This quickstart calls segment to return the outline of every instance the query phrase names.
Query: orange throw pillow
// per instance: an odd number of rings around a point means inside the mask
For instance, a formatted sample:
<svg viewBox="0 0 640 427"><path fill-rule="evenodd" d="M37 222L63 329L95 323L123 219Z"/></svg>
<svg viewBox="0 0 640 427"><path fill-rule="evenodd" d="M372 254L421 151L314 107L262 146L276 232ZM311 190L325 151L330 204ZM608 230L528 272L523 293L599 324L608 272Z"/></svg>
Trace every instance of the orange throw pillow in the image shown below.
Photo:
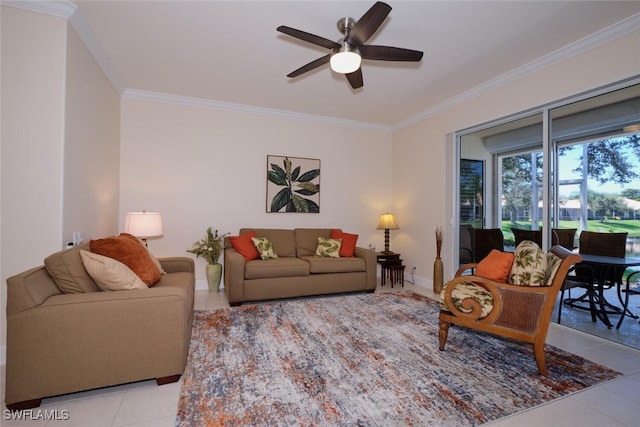
<svg viewBox="0 0 640 427"><path fill-rule="evenodd" d="M503 252L493 249L486 257L479 262L476 268L475 275L483 277L500 282L506 283L514 260L514 254L509 252Z"/></svg>
<svg viewBox="0 0 640 427"><path fill-rule="evenodd" d="M255 232L252 230L240 236L233 236L229 237L230 242L236 251L242 254L246 261L257 259L260 257L259 253L256 248L251 239L257 236Z"/></svg>
<svg viewBox="0 0 640 427"><path fill-rule="evenodd" d="M340 257L354 257L355 247L356 249L357 240L359 236L356 234L345 233L339 230L334 229L331 233L331 239L342 239L342 243L340 247L339 253Z"/></svg>
<svg viewBox="0 0 640 427"><path fill-rule="evenodd" d="M161 273L149 255L148 251L136 237L127 233L121 233L119 236L100 239L90 241L90 246L91 252L117 260L129 267L149 288L161 279Z"/></svg>

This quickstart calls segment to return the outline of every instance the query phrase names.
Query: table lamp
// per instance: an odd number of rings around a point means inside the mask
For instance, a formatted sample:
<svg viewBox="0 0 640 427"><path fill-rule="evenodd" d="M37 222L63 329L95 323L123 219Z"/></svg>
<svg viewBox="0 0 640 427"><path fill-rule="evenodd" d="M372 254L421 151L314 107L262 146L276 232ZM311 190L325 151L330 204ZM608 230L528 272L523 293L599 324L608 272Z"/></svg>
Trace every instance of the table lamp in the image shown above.
<svg viewBox="0 0 640 427"><path fill-rule="evenodd" d="M381 215L379 223L377 227L378 230L385 230L385 249L380 253L385 254L390 254L394 253L389 249L389 244L390 240L389 238L390 234L389 230L394 229L399 229L398 225L396 224L395 219L393 214L387 212L387 213Z"/></svg>
<svg viewBox="0 0 640 427"><path fill-rule="evenodd" d="M148 212L144 210L141 212L131 212L127 213L125 224L125 232L133 235L141 239L145 246L147 246L147 238L163 236L163 228L161 214L157 212Z"/></svg>

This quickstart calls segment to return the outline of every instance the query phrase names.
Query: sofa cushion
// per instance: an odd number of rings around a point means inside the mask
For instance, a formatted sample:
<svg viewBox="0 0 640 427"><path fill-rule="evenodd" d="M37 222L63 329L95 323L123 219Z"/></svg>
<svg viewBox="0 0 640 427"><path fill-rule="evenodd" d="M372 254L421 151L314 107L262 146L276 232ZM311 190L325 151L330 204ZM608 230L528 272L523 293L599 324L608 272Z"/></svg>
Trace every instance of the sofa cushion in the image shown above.
<svg viewBox="0 0 640 427"><path fill-rule="evenodd" d="M80 252L83 263L88 273L94 280L100 289L104 291L112 291L136 289L148 289L147 285L128 267L122 263L114 259L87 251L81 250Z"/></svg>
<svg viewBox="0 0 640 427"><path fill-rule="evenodd" d="M156 266L151 259L147 250L135 236L127 233L121 233L119 236L93 240L90 241L90 248L92 252L118 260L135 272L147 286L151 286L160 280L161 276L160 270Z"/></svg>
<svg viewBox="0 0 640 427"><path fill-rule="evenodd" d="M357 243L357 240L359 236L358 234L345 233L338 229L334 229L331 233L331 239L342 239L342 243L339 253L341 257L353 257Z"/></svg>
<svg viewBox="0 0 640 427"><path fill-rule="evenodd" d="M254 260L246 262L245 269L245 279L254 279L271 278L288 277L305 276L309 275L309 263L294 257L280 257L280 258L265 260Z"/></svg>
<svg viewBox="0 0 640 427"><path fill-rule="evenodd" d="M252 241L252 237L257 237L254 231L252 230L246 233L236 236L230 236L229 240L234 249L238 252L244 257L247 262L254 259L258 259L260 255Z"/></svg>
<svg viewBox="0 0 640 427"><path fill-rule="evenodd" d="M309 263L309 269L311 273L334 273L357 272L362 272L366 271L366 267L364 259L355 257L349 258L339 257L341 258L333 258L313 256L305 256L299 258Z"/></svg>
<svg viewBox="0 0 640 427"><path fill-rule="evenodd" d="M342 241L341 239L329 239L318 237L317 248L315 254L317 256L324 257L339 258L341 254L339 254Z"/></svg>
<svg viewBox="0 0 640 427"><path fill-rule="evenodd" d="M316 252L318 243L318 238L321 237L327 239L331 238L331 229L315 228L295 228L295 244L296 254L298 257L307 256L314 256Z"/></svg>
<svg viewBox="0 0 640 427"><path fill-rule="evenodd" d="M252 237L251 239L259 255L262 260L274 259L279 258L268 238L264 237Z"/></svg>
<svg viewBox="0 0 640 427"><path fill-rule="evenodd" d="M275 252L277 253L279 257L296 257L295 238L293 230L279 229L244 228L239 231L240 236L251 230L255 232L257 237L266 237L272 244Z"/></svg>
<svg viewBox="0 0 640 427"><path fill-rule="evenodd" d="M517 247L514 254L514 260L509 279L509 283L517 285L528 286L545 286L547 275L547 260L545 254L535 242L527 240L523 240Z"/></svg>
<svg viewBox="0 0 640 427"><path fill-rule="evenodd" d="M56 284L63 293L75 293L96 292L100 290L86 270L81 259L80 250L89 250L89 243L54 253L44 259L44 265Z"/></svg>

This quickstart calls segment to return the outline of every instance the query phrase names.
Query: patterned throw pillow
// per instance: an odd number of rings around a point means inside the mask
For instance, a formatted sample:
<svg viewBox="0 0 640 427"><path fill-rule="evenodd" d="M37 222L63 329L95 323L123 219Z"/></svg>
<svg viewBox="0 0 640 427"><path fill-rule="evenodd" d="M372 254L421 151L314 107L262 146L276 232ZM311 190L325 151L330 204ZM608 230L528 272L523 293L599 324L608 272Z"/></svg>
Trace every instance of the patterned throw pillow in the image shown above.
<svg viewBox="0 0 640 427"><path fill-rule="evenodd" d="M321 237L318 237L318 244L315 255L322 257L327 257L340 258L340 248L342 243L342 239L329 239Z"/></svg>
<svg viewBox="0 0 640 427"><path fill-rule="evenodd" d="M517 247L514 254L514 262L509 277L509 283L524 286L543 286L547 285L547 259L544 253L536 243L528 240L524 240Z"/></svg>
<svg viewBox="0 0 640 427"><path fill-rule="evenodd" d="M262 260L274 259L278 257L270 241L265 237L252 237L251 239L254 245L259 253Z"/></svg>
<svg viewBox="0 0 640 427"><path fill-rule="evenodd" d="M548 251L546 258L547 264L546 277L545 281L547 286L551 286L554 278L563 260L550 251Z"/></svg>

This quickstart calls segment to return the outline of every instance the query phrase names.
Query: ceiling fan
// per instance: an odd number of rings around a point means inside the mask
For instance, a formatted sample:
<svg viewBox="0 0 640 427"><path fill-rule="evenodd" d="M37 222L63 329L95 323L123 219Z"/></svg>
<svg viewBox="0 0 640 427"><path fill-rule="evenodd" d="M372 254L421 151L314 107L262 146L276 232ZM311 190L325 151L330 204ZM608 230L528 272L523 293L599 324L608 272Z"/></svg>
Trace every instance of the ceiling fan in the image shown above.
<svg viewBox="0 0 640 427"><path fill-rule="evenodd" d="M339 19L337 23L338 30L345 36L337 42L306 32L285 26L278 26L277 31L299 39L331 50L330 53L307 64L290 73L287 77L293 78L317 68L330 62L332 70L345 75L353 89L357 89L363 87L363 80L361 68L361 59L389 61L398 61L419 62L422 58L424 52L396 47L365 45L366 41L375 33L392 9L388 4L378 1L357 21L349 17Z"/></svg>

